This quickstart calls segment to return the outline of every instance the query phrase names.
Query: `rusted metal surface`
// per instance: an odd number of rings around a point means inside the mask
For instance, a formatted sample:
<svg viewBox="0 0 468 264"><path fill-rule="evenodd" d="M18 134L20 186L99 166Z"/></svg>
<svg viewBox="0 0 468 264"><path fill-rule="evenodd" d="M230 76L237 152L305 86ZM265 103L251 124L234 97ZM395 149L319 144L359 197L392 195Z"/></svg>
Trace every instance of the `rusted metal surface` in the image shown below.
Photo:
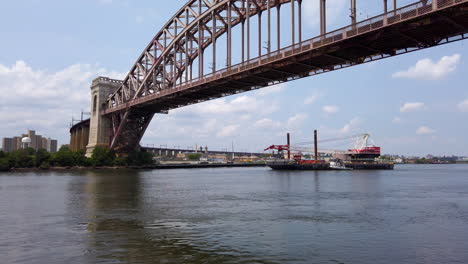
<svg viewBox="0 0 468 264"><path fill-rule="evenodd" d="M167 113L168 110L217 98L323 73L455 41L465 39L468 26L468 0L448 0L420 1L365 20L337 30L329 32L308 40L302 41L302 0L192 0L185 5L156 36L141 56L124 81L120 89L109 97L107 108L102 114L112 116L113 124L113 136L111 147L125 149L138 143L155 113ZM270 11L276 7L278 15L281 5L291 4L292 41L294 45L281 48L280 43L281 33L280 22L281 16L277 16L277 48L272 52ZM232 65L232 29L237 26L242 27L242 63ZM251 19L258 18L258 51L259 57L251 58ZM267 12L267 52L262 55L262 32L261 15ZM210 45L212 46L212 69L208 74L204 73L204 54ZM223 52L217 52L216 40L223 35L227 36L227 45ZM226 61L226 66L220 70L216 68L217 61ZM194 76L192 67L198 64L198 75ZM322 29L325 33L325 15L323 11ZM220 58L215 54L222 54L227 57ZM355 7L350 14L355 17ZM321 0L324 8L326 0ZM354 8L356 2L352 0Z"/></svg>

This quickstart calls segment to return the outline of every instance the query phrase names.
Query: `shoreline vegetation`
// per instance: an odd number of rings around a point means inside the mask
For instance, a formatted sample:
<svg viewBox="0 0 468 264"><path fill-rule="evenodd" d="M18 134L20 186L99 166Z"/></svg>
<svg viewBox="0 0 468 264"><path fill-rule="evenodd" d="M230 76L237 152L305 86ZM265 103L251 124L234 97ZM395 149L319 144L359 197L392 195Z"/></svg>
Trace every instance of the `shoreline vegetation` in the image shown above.
<svg viewBox="0 0 468 264"><path fill-rule="evenodd" d="M261 167L267 165L264 163L208 163L203 162L193 163L180 162L172 163L158 163L153 160L153 154L146 152L134 152L126 157L118 157L115 152L105 147L99 146L93 152L91 158L87 158L84 151L73 152L66 146L62 146L57 153L50 153L43 149L36 151L30 148L7 153L0 151L0 172L28 172L51 171L68 171L91 170L114 170L137 169L173 169L239 167ZM406 162L401 164L435 164L439 165L448 164L468 164L465 162L456 162L452 160L446 160L438 158L428 159L423 158L410 162ZM199 156L190 158L194 162Z"/></svg>
<svg viewBox="0 0 468 264"><path fill-rule="evenodd" d="M173 164L162 164L146 166L115 166L93 167L80 167L76 166L72 167L50 167L46 169L36 168L13 168L8 171L10 172L17 173L26 172L68 172L73 171L112 170L118 171L121 170L144 170L167 169L183 169L206 168L224 168L247 167L266 167L266 163L234 163L236 164L225 163L196 164L179 163Z"/></svg>
<svg viewBox="0 0 468 264"><path fill-rule="evenodd" d="M267 165L264 163L188 163L184 162L163 164L154 162L152 153L144 152L134 152L126 157L118 157L111 149L104 147L97 147L93 152L91 158L87 158L84 151L73 152L67 146L63 146L57 153L50 153L44 150L40 150L36 151L31 148L8 153L0 152L0 172L30 172L53 171L74 171L97 170L118 170L135 169L139 170L150 169L169 169L210 168L233 167L260 167Z"/></svg>
<svg viewBox="0 0 468 264"><path fill-rule="evenodd" d="M36 151L31 148L16 151L9 153L0 152L0 172L27 170L48 170L52 169L59 170L66 170L70 168L77 168L89 169L121 167L121 168L142 167L155 165L152 154L145 152L134 152L125 157L118 157L113 151L108 148L99 146L94 149L91 158L87 158L84 151L79 151L75 152L70 150L68 146L62 146L57 153L50 153L43 149Z"/></svg>

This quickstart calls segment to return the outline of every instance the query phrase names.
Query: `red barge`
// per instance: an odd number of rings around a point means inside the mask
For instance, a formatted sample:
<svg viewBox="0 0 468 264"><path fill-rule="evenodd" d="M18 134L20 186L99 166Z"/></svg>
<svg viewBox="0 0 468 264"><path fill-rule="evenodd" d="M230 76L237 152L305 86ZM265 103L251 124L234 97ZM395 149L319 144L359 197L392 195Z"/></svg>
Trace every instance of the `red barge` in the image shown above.
<svg viewBox="0 0 468 264"><path fill-rule="evenodd" d="M370 144L369 143L370 134L365 134L357 135L349 138L357 138L354 148L344 151L321 151L332 156L327 160L320 160L319 156L317 135L317 131L314 131L314 149L290 145L290 133L287 134L287 145L272 145L265 149L265 151L274 150L278 151L277 159L266 163L269 167L275 170L394 170L394 163L388 162L383 162L378 160L381 155L381 148ZM314 160L303 159L303 152L313 152ZM298 154L291 155L292 150ZM325 140L329 142L332 140Z"/></svg>

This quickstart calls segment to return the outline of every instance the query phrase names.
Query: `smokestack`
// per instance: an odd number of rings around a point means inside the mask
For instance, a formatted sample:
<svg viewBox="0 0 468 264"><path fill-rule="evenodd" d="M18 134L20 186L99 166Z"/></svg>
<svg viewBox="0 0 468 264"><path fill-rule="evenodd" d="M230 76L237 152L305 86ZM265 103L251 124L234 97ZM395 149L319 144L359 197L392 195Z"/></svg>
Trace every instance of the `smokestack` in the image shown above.
<svg viewBox="0 0 468 264"><path fill-rule="evenodd" d="M314 145L315 157L315 161L318 161L318 145L317 138L318 140L317 130L314 130Z"/></svg>
<svg viewBox="0 0 468 264"><path fill-rule="evenodd" d="M288 160L290 160L290 133L287 133L287 140L288 154L287 153L288 157Z"/></svg>

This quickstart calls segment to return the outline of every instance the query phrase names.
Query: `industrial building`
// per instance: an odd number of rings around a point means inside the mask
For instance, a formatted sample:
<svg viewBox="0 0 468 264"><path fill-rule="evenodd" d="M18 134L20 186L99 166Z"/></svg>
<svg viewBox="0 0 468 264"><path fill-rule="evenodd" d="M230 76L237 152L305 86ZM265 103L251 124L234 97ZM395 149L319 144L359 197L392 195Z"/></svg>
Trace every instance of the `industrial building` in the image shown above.
<svg viewBox="0 0 468 264"><path fill-rule="evenodd" d="M57 140L52 139L41 136L36 134L35 130L28 130L28 132L19 136L14 137L10 138L2 138L2 147L4 152L12 152L24 148L23 139L28 138L30 139L30 143L26 146L32 148L35 150L45 149L49 152L53 153L57 152L57 148L58 144Z"/></svg>

